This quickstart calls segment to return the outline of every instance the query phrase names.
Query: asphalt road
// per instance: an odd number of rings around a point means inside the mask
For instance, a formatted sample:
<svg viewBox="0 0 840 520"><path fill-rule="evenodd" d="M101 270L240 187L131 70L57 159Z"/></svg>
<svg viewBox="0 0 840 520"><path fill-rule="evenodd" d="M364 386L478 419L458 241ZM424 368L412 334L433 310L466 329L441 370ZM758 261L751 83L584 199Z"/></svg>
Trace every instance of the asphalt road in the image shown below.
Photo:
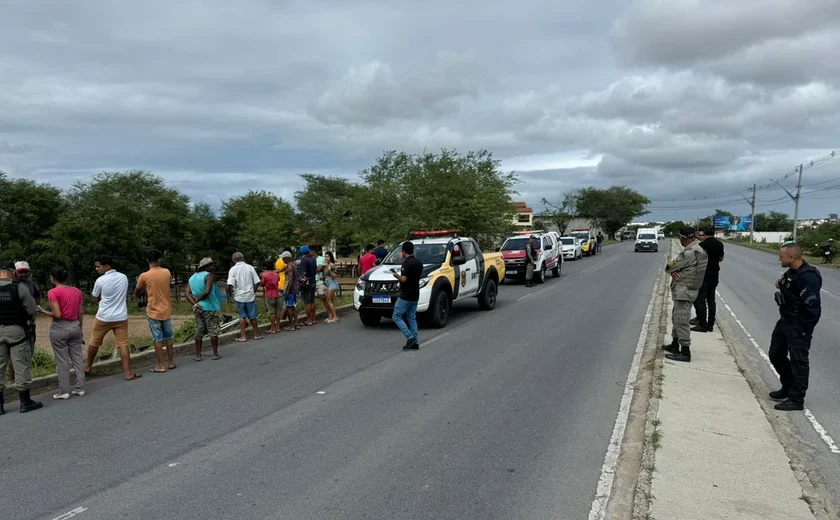
<svg viewBox="0 0 840 520"><path fill-rule="evenodd" d="M221 361L181 359L176 371L126 383L119 376L90 382L88 396L58 403L43 395L44 410L24 415L12 413L0 418L5 448L0 455L0 509L5 519L54 519L75 511L76 519L227 518L352 519L585 518L588 514L650 295L664 254L634 254L629 243L605 247L603 255L564 264L563 275L529 291L521 285L502 285L496 310L479 312L474 301L458 304L446 330L421 329L423 346L419 352L402 352L403 338L392 324L366 330L352 313L340 322L223 348Z"/></svg>
<svg viewBox="0 0 840 520"><path fill-rule="evenodd" d="M771 333L779 315L773 296L775 290L774 283L784 271L780 266L776 255L725 243L725 259L721 266L719 293L735 314L743 326L766 353L769 347ZM805 404L836 443L840 445L840 408L837 403L840 395L840 270L818 266L823 278L822 317L815 330L810 353L811 368L809 388ZM817 433L813 425L802 412L790 415L802 438L815 447L818 454L816 460L828 486L834 497L840 497L840 454L831 453L827 444ZM762 371L762 375L770 388L775 389L779 386L778 379L751 346L747 350ZM745 344L750 344L740 327L719 303L718 314L728 320Z"/></svg>

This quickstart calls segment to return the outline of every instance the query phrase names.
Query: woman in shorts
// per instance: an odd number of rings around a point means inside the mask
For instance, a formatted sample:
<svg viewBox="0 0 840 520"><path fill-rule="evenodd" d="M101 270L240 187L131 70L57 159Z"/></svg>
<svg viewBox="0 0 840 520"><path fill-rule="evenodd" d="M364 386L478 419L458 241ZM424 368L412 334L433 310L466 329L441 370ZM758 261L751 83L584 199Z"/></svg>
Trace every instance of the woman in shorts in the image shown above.
<svg viewBox="0 0 840 520"><path fill-rule="evenodd" d="M337 275L334 254L328 251L325 255L326 262L324 270L324 282L326 286L326 297L325 302L328 313L327 323L334 323L338 321L338 317L336 311L335 298L339 288L339 284L337 280Z"/></svg>

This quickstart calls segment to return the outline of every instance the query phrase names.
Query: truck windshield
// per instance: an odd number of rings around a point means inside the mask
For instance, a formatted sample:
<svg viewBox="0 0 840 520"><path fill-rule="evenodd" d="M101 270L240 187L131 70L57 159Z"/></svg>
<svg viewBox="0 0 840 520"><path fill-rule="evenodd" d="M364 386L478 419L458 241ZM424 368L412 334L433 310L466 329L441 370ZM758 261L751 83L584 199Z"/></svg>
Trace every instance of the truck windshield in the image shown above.
<svg viewBox="0 0 840 520"><path fill-rule="evenodd" d="M575 239L573 238L561 238L563 246L564 245L575 245Z"/></svg>
<svg viewBox="0 0 840 520"><path fill-rule="evenodd" d="M501 249L503 251L509 251L524 250L529 240L529 237L519 237L507 239ZM540 244L539 240L535 240L534 245L535 248L539 248Z"/></svg>
<svg viewBox="0 0 840 520"><path fill-rule="evenodd" d="M441 264L445 263L447 251L447 244L424 244L415 242L415 257L425 265ZM401 264L404 260L401 254L402 250L401 244L389 254L382 263L392 265Z"/></svg>
<svg viewBox="0 0 840 520"><path fill-rule="evenodd" d="M573 233L572 236L580 240L584 241L588 241L589 239L589 233L583 232L585 233Z"/></svg>
<svg viewBox="0 0 840 520"><path fill-rule="evenodd" d="M656 235L652 234L648 234L647 233L643 234L638 235L638 239L645 240L654 240L656 239Z"/></svg>

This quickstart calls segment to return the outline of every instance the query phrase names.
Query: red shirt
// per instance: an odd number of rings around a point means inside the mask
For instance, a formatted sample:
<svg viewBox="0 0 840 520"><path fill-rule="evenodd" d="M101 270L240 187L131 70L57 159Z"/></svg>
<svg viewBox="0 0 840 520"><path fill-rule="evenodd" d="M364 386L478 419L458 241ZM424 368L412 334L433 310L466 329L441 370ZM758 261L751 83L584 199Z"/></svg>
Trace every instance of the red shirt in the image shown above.
<svg viewBox="0 0 840 520"><path fill-rule="evenodd" d="M363 275L368 271L375 267L376 262L377 258L371 251L361 257L360 262L361 275Z"/></svg>
<svg viewBox="0 0 840 520"><path fill-rule="evenodd" d="M279 291L278 287L279 279L279 275L273 271L267 271L262 274L262 281L264 288L264 294L265 298L279 298Z"/></svg>
<svg viewBox="0 0 840 520"><path fill-rule="evenodd" d="M76 321L79 319L79 312L83 299L83 294L78 288L70 286L64 286L60 287L56 287L48 291L48 299L53 302L57 302L61 312L61 320Z"/></svg>

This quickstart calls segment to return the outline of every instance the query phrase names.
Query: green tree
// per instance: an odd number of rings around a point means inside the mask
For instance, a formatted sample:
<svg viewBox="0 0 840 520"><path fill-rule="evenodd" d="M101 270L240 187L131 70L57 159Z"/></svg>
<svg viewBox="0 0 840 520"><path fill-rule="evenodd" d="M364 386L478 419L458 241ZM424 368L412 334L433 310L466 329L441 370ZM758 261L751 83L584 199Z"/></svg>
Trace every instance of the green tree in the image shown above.
<svg viewBox="0 0 840 520"><path fill-rule="evenodd" d="M793 225L792 221L786 213L780 212L772 211L768 213L757 213L755 216L755 231L763 231L788 232L792 231Z"/></svg>
<svg viewBox="0 0 840 520"><path fill-rule="evenodd" d="M678 237L680 232L683 228L687 226L686 222L680 221L674 221L666 223L663 227L663 233L668 237Z"/></svg>
<svg viewBox="0 0 840 520"><path fill-rule="evenodd" d="M25 260L29 262L35 275L42 283L46 283L46 274L51 266L49 258L45 255L44 240L64 210L65 202L60 190L48 184L37 183L27 179L9 179L5 173L0 172L0 258L7 260Z"/></svg>
<svg viewBox="0 0 840 520"><path fill-rule="evenodd" d="M294 194L299 215L301 232L310 242L324 245L334 238L339 245L349 245L366 239L359 237L359 214L358 202L363 199L363 192L366 188L345 178L311 174L300 175L305 183L304 188Z"/></svg>
<svg viewBox="0 0 840 520"><path fill-rule="evenodd" d="M187 254L184 238L187 234L190 217L189 199L177 190L167 187L162 179L144 171L132 171L123 173L104 173L94 176L89 182L78 182L68 194L66 210L61 214L45 240L45 254L53 262L64 261L77 280L92 279L94 258L100 254L111 254L118 268L131 278L146 269L145 255L149 249L158 249L164 254L164 264L176 271L181 270Z"/></svg>
<svg viewBox="0 0 840 520"><path fill-rule="evenodd" d="M645 207L651 202L648 198L634 190L625 186L613 186L605 190L593 187L584 188L580 190L577 201L578 215L591 221L597 226L602 228L608 236L614 237L616 233L634 219L649 213Z"/></svg>
<svg viewBox="0 0 840 520"><path fill-rule="evenodd" d="M500 237L512 230L515 213L511 197L517 179L514 174L501 172L498 161L486 150L473 151L463 155L447 149L437 154L427 152L419 155L412 155L402 152L390 151L379 158L374 166L360 173L366 188L359 193L357 211L360 236L367 241L379 238L395 241L404 239L408 233L414 230L459 229L463 235L473 237L486 249L495 245Z"/></svg>
<svg viewBox="0 0 840 520"><path fill-rule="evenodd" d="M541 217L541 219L558 227L559 235L564 236L570 222L578 216L578 209L577 205L579 196L579 190L573 189L565 192L557 204L551 203L545 197L541 201L545 209Z"/></svg>
<svg viewBox="0 0 840 520"><path fill-rule="evenodd" d="M259 267L270 261L274 261L285 248L294 246L297 242L296 217L291 204L271 193L264 191L250 191L244 195L232 198L224 202L220 219L221 227L227 238L227 245L223 253L225 257L222 262L229 262L230 256L237 251L242 252L247 262Z"/></svg>

